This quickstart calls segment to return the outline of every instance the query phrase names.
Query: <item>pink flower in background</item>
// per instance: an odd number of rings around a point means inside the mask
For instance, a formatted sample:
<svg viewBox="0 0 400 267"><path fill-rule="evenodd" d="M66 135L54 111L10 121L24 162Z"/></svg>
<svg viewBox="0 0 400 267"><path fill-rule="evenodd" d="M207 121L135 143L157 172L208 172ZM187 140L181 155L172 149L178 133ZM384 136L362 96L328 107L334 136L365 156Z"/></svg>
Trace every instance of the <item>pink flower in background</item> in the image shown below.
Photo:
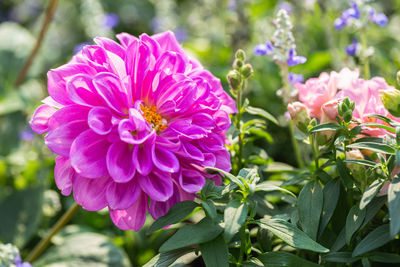
<svg viewBox="0 0 400 267"><path fill-rule="evenodd" d="M219 176L206 174L203 167L210 166L229 171L231 167L229 154L225 147L225 132L230 126L229 113L236 112L235 103L223 90L219 81L197 61L189 57L178 43L172 31L149 36L144 33L138 38L125 33L117 35L120 44L106 38L95 38L96 45L86 46L65 65L48 72L48 90L50 95L32 116L31 128L40 134L46 133L45 143L56 154L55 181L62 194L69 195L72 191L76 202L85 209L93 211L108 207L111 219L121 229L138 231L144 224L147 210L155 219L162 216L177 202L194 198L196 192L202 188L206 178L214 180L217 184L221 183Z"/></svg>

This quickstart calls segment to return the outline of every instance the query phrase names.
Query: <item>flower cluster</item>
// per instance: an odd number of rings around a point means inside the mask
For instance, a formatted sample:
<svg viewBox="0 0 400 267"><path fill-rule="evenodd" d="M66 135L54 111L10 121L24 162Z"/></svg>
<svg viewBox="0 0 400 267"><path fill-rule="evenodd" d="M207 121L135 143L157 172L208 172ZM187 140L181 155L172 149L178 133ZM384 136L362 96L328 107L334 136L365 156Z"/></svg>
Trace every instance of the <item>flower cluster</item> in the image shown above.
<svg viewBox="0 0 400 267"><path fill-rule="evenodd" d="M227 171L231 169L229 152L225 148L225 132L230 126L229 114L236 112L235 103L224 91L219 81L196 60L188 56L179 44L171 31L150 36L143 34L138 38L125 33L116 35L121 44L106 38L95 38L96 45L86 46L65 65L48 72L48 90L50 95L32 116L31 127L36 133L45 134L45 144L56 154L55 181L62 194L69 195L72 190L76 202L85 209L95 211L108 207L111 219L121 229L138 231L145 222L147 210L155 219L162 216L177 202L193 198L205 183L205 178L214 180L218 184L222 183L219 176L205 173L204 167L214 167Z"/></svg>
<svg viewBox="0 0 400 267"><path fill-rule="evenodd" d="M353 115L353 119L360 123L371 122L380 122L378 119L369 117L370 115L375 114L391 117L381 100L380 95L384 90L392 90L395 88L388 85L384 79L380 77L375 77L370 80L366 80L359 78L359 74L358 70L352 70L345 68L338 73L333 71L329 74L324 72L317 78L308 79L304 84L300 83L296 84L299 94L299 99L308 109L311 116L317 118L325 122L334 121L338 113L338 103L346 97L355 103ZM384 129L376 128L364 127L364 133L374 136L381 136L387 133Z"/></svg>

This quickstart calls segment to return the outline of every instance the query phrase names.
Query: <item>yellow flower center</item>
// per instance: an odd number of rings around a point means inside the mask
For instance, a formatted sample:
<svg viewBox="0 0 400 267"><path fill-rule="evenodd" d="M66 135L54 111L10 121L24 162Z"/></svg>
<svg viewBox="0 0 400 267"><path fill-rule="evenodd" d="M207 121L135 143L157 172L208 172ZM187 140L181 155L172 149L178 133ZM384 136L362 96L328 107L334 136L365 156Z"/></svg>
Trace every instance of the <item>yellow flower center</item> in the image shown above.
<svg viewBox="0 0 400 267"><path fill-rule="evenodd" d="M141 105L141 109L143 112L143 116L147 122L151 125L152 129L154 129L158 132L157 133L162 131L166 129L167 128L166 123L167 125L167 121L157 112L157 108L154 106L147 106Z"/></svg>

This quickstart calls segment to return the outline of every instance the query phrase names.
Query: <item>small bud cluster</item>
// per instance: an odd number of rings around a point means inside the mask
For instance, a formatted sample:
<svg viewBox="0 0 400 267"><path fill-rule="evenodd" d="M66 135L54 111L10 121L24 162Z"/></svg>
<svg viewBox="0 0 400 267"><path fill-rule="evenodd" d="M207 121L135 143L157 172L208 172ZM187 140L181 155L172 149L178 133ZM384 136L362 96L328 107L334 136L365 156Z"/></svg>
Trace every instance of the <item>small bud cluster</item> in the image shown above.
<svg viewBox="0 0 400 267"><path fill-rule="evenodd" d="M338 115L342 118L344 122L348 123L352 120L353 114L353 112L355 108L355 102L352 102L348 99L350 98L344 98L338 105Z"/></svg>
<svg viewBox="0 0 400 267"><path fill-rule="evenodd" d="M244 51L240 49L236 52L235 57L235 59L233 65L233 70L230 71L227 76L227 79L231 89L231 93L236 96L236 92L241 89L240 88L245 79L249 78L253 73L253 69L251 65L247 63L248 64L245 64L246 56Z"/></svg>
<svg viewBox="0 0 400 267"><path fill-rule="evenodd" d="M396 117L400 117L400 91L396 89L388 89L386 90L381 90L380 93L381 93L380 97L384 106L392 115Z"/></svg>

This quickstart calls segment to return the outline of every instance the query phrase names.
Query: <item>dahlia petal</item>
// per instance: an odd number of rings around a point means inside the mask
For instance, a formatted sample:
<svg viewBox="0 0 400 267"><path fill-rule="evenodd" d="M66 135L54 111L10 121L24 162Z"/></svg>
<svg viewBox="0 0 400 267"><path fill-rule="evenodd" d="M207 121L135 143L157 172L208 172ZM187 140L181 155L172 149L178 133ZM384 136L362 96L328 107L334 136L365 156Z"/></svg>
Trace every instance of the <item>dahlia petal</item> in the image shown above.
<svg viewBox="0 0 400 267"><path fill-rule="evenodd" d="M88 115L88 122L89 126L92 130L98 134L103 135L105 135L111 132L113 126L112 119L112 114L109 110L109 109L102 107L95 107L90 110L90 111Z"/></svg>
<svg viewBox="0 0 400 267"><path fill-rule="evenodd" d="M94 45L88 45L83 47L81 51L82 55L87 61L88 64L94 68L99 72L107 70L107 66L109 62L108 59L106 52L102 47Z"/></svg>
<svg viewBox="0 0 400 267"><path fill-rule="evenodd" d="M165 51L158 59L155 66L155 69L161 69L167 73L167 74L176 73L184 73L185 71L186 65L184 60L181 54L175 52L169 51Z"/></svg>
<svg viewBox="0 0 400 267"><path fill-rule="evenodd" d="M54 108L46 104L42 104L44 105L39 106L33 115L31 120L30 123L32 130L38 134L43 134L47 132L48 130L48 124L50 117L57 111Z"/></svg>
<svg viewBox="0 0 400 267"><path fill-rule="evenodd" d="M172 180L170 174L162 172L163 173L156 172L154 171L148 175L144 176L139 176L138 179L141 189L152 199L158 201L165 201L171 197L173 193L173 185Z"/></svg>
<svg viewBox="0 0 400 267"><path fill-rule="evenodd" d="M202 139L199 143L201 148L208 152L214 152L218 151L223 150L225 149L224 145L224 141L221 137L216 134L209 134L207 137L207 138Z"/></svg>
<svg viewBox="0 0 400 267"><path fill-rule="evenodd" d="M229 172L231 169L230 155L228 151L224 149L214 153L214 154L216 158L216 162L215 167L222 170L227 171Z"/></svg>
<svg viewBox="0 0 400 267"><path fill-rule="evenodd" d="M62 194L66 196L70 194L72 189L73 180L75 173L75 172L72 167L69 159L61 156L57 156L55 160L55 168L54 170L55 182L57 186L61 191Z"/></svg>
<svg viewBox="0 0 400 267"><path fill-rule="evenodd" d="M136 110L137 116L133 117L131 115L130 119L124 119L120 121L118 126L118 130L121 140L127 143L132 144L140 144L144 143L147 139L151 138L155 135L155 131L150 131L146 129L147 123L140 114ZM134 112L129 112L132 113Z"/></svg>
<svg viewBox="0 0 400 267"><path fill-rule="evenodd" d="M127 33L123 32L116 35L117 38L120 42L123 47L124 48L126 49L133 41L138 40L138 38Z"/></svg>
<svg viewBox="0 0 400 267"><path fill-rule="evenodd" d="M155 166L159 169L163 171L172 173L173 172L177 172L179 169L179 162L175 155L167 149L161 146L155 145L153 145L152 152L152 159Z"/></svg>
<svg viewBox="0 0 400 267"><path fill-rule="evenodd" d="M67 93L70 100L77 104L81 105L96 106L103 105L103 101L101 99L97 94L92 82L92 79L89 75L79 74L74 76L66 83Z"/></svg>
<svg viewBox="0 0 400 267"><path fill-rule="evenodd" d="M146 211L148 204L147 196L143 193L141 193L137 201L131 206L127 209L117 210L110 209L109 213L112 220L114 224L118 227L123 230L130 230L139 231L143 226L146 219Z"/></svg>
<svg viewBox="0 0 400 267"><path fill-rule="evenodd" d="M139 196L141 192L140 187L136 181L131 181L126 183L122 183L110 182L107 188L106 193L106 198L110 209L116 209L120 210L129 208L131 206L137 201Z"/></svg>
<svg viewBox="0 0 400 267"><path fill-rule="evenodd" d="M87 178L77 175L74 180L73 185L73 193L75 201L85 209L91 211L95 211L103 209L107 206L106 190L110 181L109 177L105 176L97 179L93 179Z"/></svg>
<svg viewBox="0 0 400 267"><path fill-rule="evenodd" d="M53 130L68 123L75 121L78 121L87 122L88 115L90 108L85 106L77 105L70 105L57 110L49 120L48 127L49 125L49 131Z"/></svg>
<svg viewBox="0 0 400 267"><path fill-rule="evenodd" d="M148 175L151 171L153 169L153 165L151 149L150 144L142 144L144 145L139 145L135 146L133 154L133 164L135 165L138 172L143 175Z"/></svg>
<svg viewBox="0 0 400 267"><path fill-rule="evenodd" d="M161 49L160 45L156 41L146 34L145 33L140 35L140 40L144 43L150 48L151 52L155 58L158 58L160 54Z"/></svg>
<svg viewBox="0 0 400 267"><path fill-rule="evenodd" d="M202 189L205 183L205 179L203 175L196 171L192 170L184 169L186 170L182 170L182 172L180 176L179 177L179 183L182 189L187 192L190 193L195 193Z"/></svg>
<svg viewBox="0 0 400 267"><path fill-rule="evenodd" d="M179 191L174 183L174 192L172 196L166 201L161 202L150 199L150 206L149 211L151 215L155 220L163 216L168 212L170 208L180 201L180 196Z"/></svg>
<svg viewBox="0 0 400 267"><path fill-rule="evenodd" d="M192 124L198 125L204 129L209 131L216 127L216 123L212 116L208 114L204 113L197 113L192 115Z"/></svg>
<svg viewBox="0 0 400 267"><path fill-rule="evenodd" d="M99 73L94 77L93 82L96 89L99 94L108 105L112 109L117 113L123 116L127 114L129 108L128 107L126 92L123 92L122 86L118 76L111 73Z"/></svg>
<svg viewBox="0 0 400 267"><path fill-rule="evenodd" d="M122 59L126 58L125 57L125 51L121 45L120 45L116 42L108 38L102 37L95 37L94 39L95 43L99 45L105 49L105 50L113 53L117 55Z"/></svg>
<svg viewBox="0 0 400 267"><path fill-rule="evenodd" d="M47 97L41 101L41 102L50 106L54 108L55 108L59 109L64 107L64 105L57 102L50 96Z"/></svg>
<svg viewBox="0 0 400 267"><path fill-rule="evenodd" d="M193 160L202 161L204 160L204 156L202 151L195 146L188 142L182 141L181 143L182 147L182 151L180 154L189 159Z"/></svg>
<svg viewBox="0 0 400 267"><path fill-rule="evenodd" d="M71 163L77 173L85 177L92 178L98 178L103 176L107 174L106 157L108 148L110 144L107 140L106 137L96 134L93 130L89 129L80 134L71 145L71 149L70 153Z"/></svg>
<svg viewBox="0 0 400 267"><path fill-rule="evenodd" d="M215 158L214 154L210 153L204 153L204 161L200 164L204 167L215 167L216 163L216 156Z"/></svg>
<svg viewBox="0 0 400 267"><path fill-rule="evenodd" d="M121 183L125 183L132 179L135 173L136 168L135 167L132 160L133 158L133 151L128 144L120 141L112 144L109 148L107 154L107 164L108 172L115 182Z"/></svg>

